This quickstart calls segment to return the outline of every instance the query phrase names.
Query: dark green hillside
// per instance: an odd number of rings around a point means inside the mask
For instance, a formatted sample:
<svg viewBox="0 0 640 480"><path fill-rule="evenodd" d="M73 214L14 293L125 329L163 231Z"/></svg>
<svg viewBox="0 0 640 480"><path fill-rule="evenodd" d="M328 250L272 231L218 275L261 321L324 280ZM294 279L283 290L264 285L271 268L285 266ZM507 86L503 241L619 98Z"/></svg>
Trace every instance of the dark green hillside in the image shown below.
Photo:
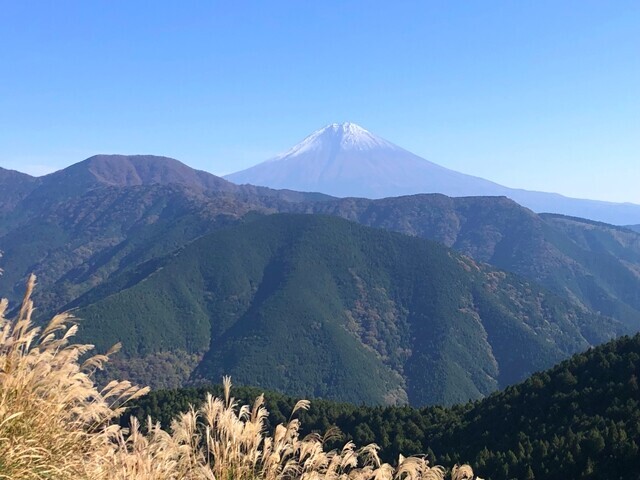
<svg viewBox="0 0 640 480"><path fill-rule="evenodd" d="M498 479L514 477L556 479L579 478L640 479L640 392L638 381L640 374L640 334L632 338L625 337L572 358L549 371L535 375L523 383L486 399L462 414L459 419L443 424L437 434L430 436L434 451L449 452L450 458L467 458L487 473L489 478Z"/></svg>
<svg viewBox="0 0 640 480"><path fill-rule="evenodd" d="M9 212L24 198L38 186L38 179L17 171L5 169L0 167L0 217L7 212Z"/></svg>
<svg viewBox="0 0 640 480"><path fill-rule="evenodd" d="M14 302L20 298L23 282L32 271L39 274L39 288L36 297L41 315L49 315L91 288L102 283L113 274L127 271L152 258L169 253L204 234L236 222L249 211L268 213L284 209L290 202L321 201L325 196L249 186L237 186L208 173L194 170L176 160L164 157L144 156L98 155L50 175L37 178L0 168L0 252L4 253L2 264L5 274L0 280L0 286Z"/></svg>
<svg viewBox="0 0 640 480"><path fill-rule="evenodd" d="M6 257L3 263L4 275L0 277L0 287L14 294L14 299L19 297L25 277L31 272L38 272L40 288L37 297L40 312L47 314L59 310L67 303L94 286L101 283L115 272L127 271L144 261L170 252L201 235L234 222L253 207L225 196L209 197L190 192L185 187L177 186L143 186L124 189L115 187L93 189L81 196L53 207L0 237L0 248Z"/></svg>
<svg viewBox="0 0 640 480"><path fill-rule="evenodd" d="M640 331L640 235L626 228L559 215L537 214L504 197L474 197L452 198L441 195L414 195L380 200L354 199L337 199L311 205L300 204L293 207L299 210L340 216L369 226L383 228L438 241L478 260L515 273L546 286L558 294L577 302L590 309L618 319L627 325L629 333Z"/></svg>
<svg viewBox="0 0 640 480"><path fill-rule="evenodd" d="M414 404L451 403L478 398L616 334L622 326L603 317L594 316L525 281L475 262L433 242L365 227L333 217L302 215L272 215L204 236L173 255L153 260L98 287L77 300L85 338L103 347L122 340L126 355L135 359L169 351L204 356L191 378L213 380L230 373L239 382L299 395L371 403L410 402Z"/></svg>
<svg viewBox="0 0 640 480"><path fill-rule="evenodd" d="M367 407L321 401L314 401L309 411L300 415L305 433L325 430L336 424L344 434L343 441L353 439L359 444L374 442L381 446L385 461L394 461L400 452L407 454L429 452L431 459L446 464L468 460L480 476L488 480L529 479L567 480L587 478L637 480L640 476L640 391L637 383L640 372L640 334L632 338L625 337L575 356L548 371L536 374L522 383L481 401L451 408ZM132 408L131 413L142 419L149 415L167 425L176 413L202 401L205 391L221 392L218 387L153 392ZM272 425L285 421L295 403L295 399L267 392L266 399ZM244 403L251 402L261 391L254 388L235 388L234 395Z"/></svg>

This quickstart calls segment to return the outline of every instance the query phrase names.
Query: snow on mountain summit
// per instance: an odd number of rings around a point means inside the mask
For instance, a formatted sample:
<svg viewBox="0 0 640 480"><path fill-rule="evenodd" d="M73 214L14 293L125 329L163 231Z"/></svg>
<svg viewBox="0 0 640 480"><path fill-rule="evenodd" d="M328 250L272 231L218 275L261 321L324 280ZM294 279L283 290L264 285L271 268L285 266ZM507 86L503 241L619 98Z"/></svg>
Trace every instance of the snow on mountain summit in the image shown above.
<svg viewBox="0 0 640 480"><path fill-rule="evenodd" d="M327 147L331 147L335 149L352 150L370 150L378 148L395 149L400 148L383 139L371 133L357 124L349 122L343 123L334 123L326 126L314 132L299 143L284 153L268 161L273 162L285 158L302 154L306 152L317 151Z"/></svg>

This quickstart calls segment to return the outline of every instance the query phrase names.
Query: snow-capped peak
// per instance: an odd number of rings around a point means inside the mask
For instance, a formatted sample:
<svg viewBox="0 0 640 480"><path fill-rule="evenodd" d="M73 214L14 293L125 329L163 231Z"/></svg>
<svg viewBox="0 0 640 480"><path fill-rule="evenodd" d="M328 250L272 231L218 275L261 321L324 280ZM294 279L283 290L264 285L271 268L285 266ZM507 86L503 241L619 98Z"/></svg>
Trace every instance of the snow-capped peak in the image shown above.
<svg viewBox="0 0 640 480"><path fill-rule="evenodd" d="M284 153L272 159L272 161L280 160L286 157L296 156L306 152L327 149L353 150L364 151L382 148L387 149L398 149L400 148L387 141L371 133L365 129L354 123L348 122L330 124L314 132L299 143Z"/></svg>

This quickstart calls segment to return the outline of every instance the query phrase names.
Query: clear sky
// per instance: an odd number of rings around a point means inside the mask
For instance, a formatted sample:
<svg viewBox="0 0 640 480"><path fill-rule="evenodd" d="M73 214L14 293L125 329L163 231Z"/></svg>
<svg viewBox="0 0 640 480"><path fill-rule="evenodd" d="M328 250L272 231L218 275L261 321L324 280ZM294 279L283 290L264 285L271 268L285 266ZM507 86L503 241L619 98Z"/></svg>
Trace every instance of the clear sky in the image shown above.
<svg viewBox="0 0 640 480"><path fill-rule="evenodd" d="M640 1L541 0L485 1L267 1L181 2L105 1L4 1L0 5L0 166L38 174L62 168L97 153L147 153L171 156L197 168L221 175L245 168L285 150L327 123L351 121L435 163L510 186L557 192L578 197L640 203Z"/></svg>

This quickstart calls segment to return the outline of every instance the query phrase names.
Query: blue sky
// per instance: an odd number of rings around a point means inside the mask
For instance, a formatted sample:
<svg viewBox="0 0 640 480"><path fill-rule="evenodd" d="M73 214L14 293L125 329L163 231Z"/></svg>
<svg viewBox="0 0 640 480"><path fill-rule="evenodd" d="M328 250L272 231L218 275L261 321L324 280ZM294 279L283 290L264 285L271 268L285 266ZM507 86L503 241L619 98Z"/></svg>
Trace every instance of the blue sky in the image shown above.
<svg viewBox="0 0 640 480"><path fill-rule="evenodd" d="M571 1L368 1L170 2L57 0L3 2L0 18L0 166L35 173L62 168L97 153L149 153L171 156L197 168L220 174L246 168L288 148L327 123L351 121L407 149L441 165L511 186L604 200L640 202L640 1Z"/></svg>

